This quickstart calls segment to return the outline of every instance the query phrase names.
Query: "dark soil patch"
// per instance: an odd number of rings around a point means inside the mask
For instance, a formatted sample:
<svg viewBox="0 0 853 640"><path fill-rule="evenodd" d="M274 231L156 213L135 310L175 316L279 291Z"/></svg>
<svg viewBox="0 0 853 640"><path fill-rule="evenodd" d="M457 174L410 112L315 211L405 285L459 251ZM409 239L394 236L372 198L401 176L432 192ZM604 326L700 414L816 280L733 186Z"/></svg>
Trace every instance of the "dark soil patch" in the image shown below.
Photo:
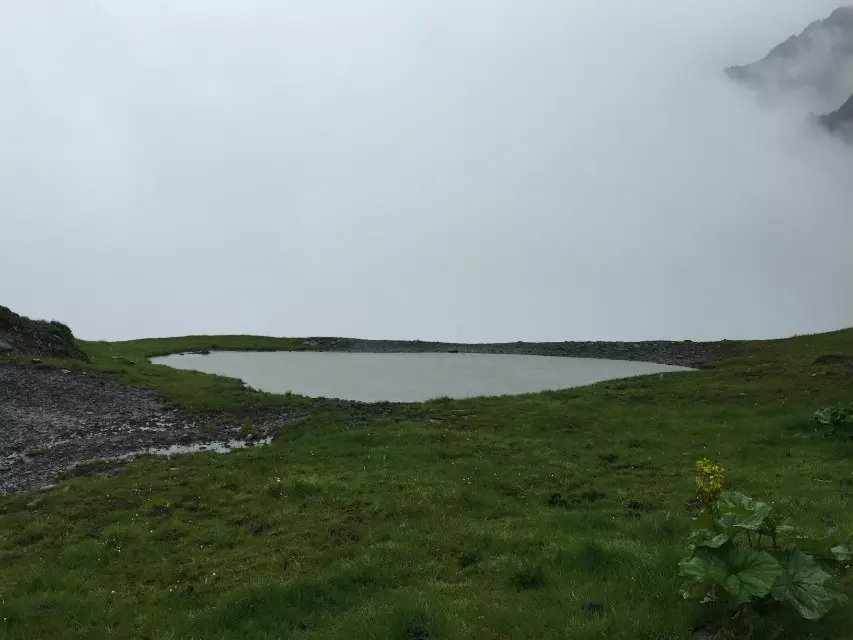
<svg viewBox="0 0 853 640"><path fill-rule="evenodd" d="M834 365L838 364L847 365L853 365L853 355L835 354L824 354L815 359L814 364L821 365Z"/></svg>
<svg viewBox="0 0 853 640"><path fill-rule="evenodd" d="M604 608L602 604L597 603L593 602L588 602L583 605L582 608L585 612L592 614L601 614Z"/></svg>
<svg viewBox="0 0 853 640"><path fill-rule="evenodd" d="M576 493L564 494L560 492L556 492L549 494L546 498L546 503L549 507L569 509L575 507L592 504L606 497L606 494L593 489L588 489L582 492Z"/></svg>

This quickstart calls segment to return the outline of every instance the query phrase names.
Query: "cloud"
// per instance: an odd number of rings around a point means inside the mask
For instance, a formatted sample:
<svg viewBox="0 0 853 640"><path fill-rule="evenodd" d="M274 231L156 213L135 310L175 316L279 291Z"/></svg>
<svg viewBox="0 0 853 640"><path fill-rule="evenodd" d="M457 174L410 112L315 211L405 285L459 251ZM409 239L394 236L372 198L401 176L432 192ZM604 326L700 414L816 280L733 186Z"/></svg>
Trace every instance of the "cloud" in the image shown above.
<svg viewBox="0 0 853 640"><path fill-rule="evenodd" d="M0 33L0 70L9 81L0 107L1 301L22 313L64 319L84 338L112 338L218 332L470 340L764 337L853 325L851 150L810 126L796 107L762 105L754 95L724 78L722 67L761 58L771 47L833 9L834 3L780 1L639 3L543 0L531 6L514 2L266 1L113 3L92 0L73 4L9 3Z"/></svg>

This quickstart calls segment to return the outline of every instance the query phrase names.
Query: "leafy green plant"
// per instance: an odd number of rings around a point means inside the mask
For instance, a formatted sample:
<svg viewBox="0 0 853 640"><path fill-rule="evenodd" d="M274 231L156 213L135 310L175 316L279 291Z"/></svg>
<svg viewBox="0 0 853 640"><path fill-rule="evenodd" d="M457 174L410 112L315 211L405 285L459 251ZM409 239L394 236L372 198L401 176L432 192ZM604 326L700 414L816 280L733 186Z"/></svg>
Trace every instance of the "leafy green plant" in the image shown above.
<svg viewBox="0 0 853 640"><path fill-rule="evenodd" d="M819 425L830 428L833 434L845 434L853 436L853 402L847 405L839 404L835 406L830 406L819 409L813 414L813 420Z"/></svg>
<svg viewBox="0 0 853 640"><path fill-rule="evenodd" d="M699 500L706 506L696 521L697 527L689 537L689 554L679 564L679 573L685 580L682 586L682 594L685 599L698 599L701 603L722 602L735 607L739 614L772 611L772 603L791 606L804 618L811 620L821 618L837 603L843 603L848 600L831 575L808 553L801 548L806 538L798 537L793 527L783 524L767 504L737 492L722 490L722 469L703 460L696 464L700 477L697 481L700 491ZM843 562L851 558L850 549L844 545L835 545L825 556ZM713 495L701 490L709 484L702 480L702 475L715 477L714 487L721 489L715 499L708 500Z"/></svg>

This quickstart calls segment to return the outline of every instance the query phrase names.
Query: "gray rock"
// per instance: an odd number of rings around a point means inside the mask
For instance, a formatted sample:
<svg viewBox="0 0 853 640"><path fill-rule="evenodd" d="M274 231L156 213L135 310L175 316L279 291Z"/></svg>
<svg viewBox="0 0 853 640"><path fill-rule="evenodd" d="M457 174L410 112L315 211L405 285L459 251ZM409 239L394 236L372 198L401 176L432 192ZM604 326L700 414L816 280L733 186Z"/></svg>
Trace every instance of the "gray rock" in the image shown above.
<svg viewBox="0 0 853 640"><path fill-rule="evenodd" d="M1 339L0 340L0 353L7 352L13 350L12 346L6 342Z"/></svg>
<svg viewBox="0 0 853 640"><path fill-rule="evenodd" d="M853 96L851 96L839 109L820 118L821 123L831 131L838 131L849 137L853 137Z"/></svg>

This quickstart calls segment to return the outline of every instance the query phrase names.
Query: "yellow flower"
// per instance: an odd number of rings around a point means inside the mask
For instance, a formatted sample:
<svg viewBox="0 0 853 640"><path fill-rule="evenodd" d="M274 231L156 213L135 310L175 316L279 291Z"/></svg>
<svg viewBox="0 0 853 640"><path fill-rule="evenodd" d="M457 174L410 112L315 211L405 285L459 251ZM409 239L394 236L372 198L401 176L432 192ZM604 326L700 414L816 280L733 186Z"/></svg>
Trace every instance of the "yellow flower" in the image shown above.
<svg viewBox="0 0 853 640"><path fill-rule="evenodd" d="M723 488L724 478L724 467L714 464L705 458L696 462L695 466L697 471L696 481L697 491L697 497L700 502L708 508L715 503Z"/></svg>

